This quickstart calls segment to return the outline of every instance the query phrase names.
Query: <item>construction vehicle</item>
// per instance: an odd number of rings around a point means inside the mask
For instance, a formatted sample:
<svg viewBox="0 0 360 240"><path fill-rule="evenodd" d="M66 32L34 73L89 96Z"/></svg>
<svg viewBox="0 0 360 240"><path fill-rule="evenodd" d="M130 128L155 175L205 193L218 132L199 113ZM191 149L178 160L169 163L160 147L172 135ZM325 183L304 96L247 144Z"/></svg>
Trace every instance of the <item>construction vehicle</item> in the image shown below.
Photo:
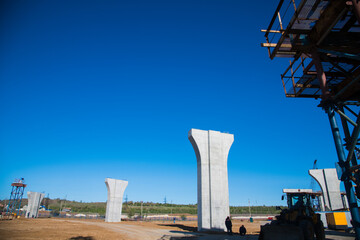
<svg viewBox="0 0 360 240"><path fill-rule="evenodd" d="M259 238L259 240L297 240L325 240L325 236L324 227L319 214L315 213L311 203L312 201L313 193L311 189L284 189L284 193L286 193L288 209L281 209L280 215L275 218L272 222L261 227Z"/></svg>

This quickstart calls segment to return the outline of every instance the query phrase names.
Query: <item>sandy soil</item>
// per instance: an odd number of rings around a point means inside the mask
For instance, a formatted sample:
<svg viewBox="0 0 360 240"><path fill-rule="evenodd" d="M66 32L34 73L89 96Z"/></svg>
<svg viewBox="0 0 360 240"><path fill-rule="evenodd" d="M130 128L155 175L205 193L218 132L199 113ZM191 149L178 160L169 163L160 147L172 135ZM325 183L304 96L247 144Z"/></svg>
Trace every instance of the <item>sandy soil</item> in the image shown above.
<svg viewBox="0 0 360 240"><path fill-rule="evenodd" d="M0 239L17 239L21 240L40 239L49 239L47 240L64 239L93 240L109 239L130 240L142 239L147 240L155 240L160 239L164 240L187 239L221 239L226 234L211 234L211 237L207 234L197 232L197 222L193 221L178 221L174 224L173 222L134 222L106 223L102 220L91 220L59 219L51 218L45 219L20 219L0 221ZM250 235L243 239L257 239L257 235L261 224L257 223L242 222L233 220L233 229L236 234L241 224L244 224ZM234 235L233 237L239 238L239 235Z"/></svg>
<svg viewBox="0 0 360 240"><path fill-rule="evenodd" d="M260 227L260 222L251 223L246 221L233 220L233 230L235 234L231 236L224 233L201 233L197 232L197 222L193 221L178 221L174 224L173 222L133 222L127 221L119 223L106 223L102 220L59 219L54 218L34 219L26 219L25 218L10 220L0 220L0 240L6 239L23 240L43 239L52 240L67 240L98 240L107 239L130 240L236 240L257 240ZM343 232L326 230L326 240L354 240L354 234L348 234ZM238 228L243 224L247 229L247 235L244 237L238 235Z"/></svg>

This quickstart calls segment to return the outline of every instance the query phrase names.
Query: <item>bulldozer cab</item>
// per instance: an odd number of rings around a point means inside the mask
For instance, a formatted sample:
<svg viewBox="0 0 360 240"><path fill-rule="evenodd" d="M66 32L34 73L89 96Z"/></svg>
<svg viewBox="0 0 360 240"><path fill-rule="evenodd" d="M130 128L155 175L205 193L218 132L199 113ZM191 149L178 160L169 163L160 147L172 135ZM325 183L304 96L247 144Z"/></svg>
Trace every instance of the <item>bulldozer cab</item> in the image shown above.
<svg viewBox="0 0 360 240"><path fill-rule="evenodd" d="M282 200L286 195L287 201L288 209L282 209L279 216L276 216L276 219L269 224L262 226L260 232L259 239L263 240L284 239L295 239L314 240L314 235L316 240L325 240L325 234L323 225L319 214L315 213L312 207L312 200L314 200L316 195L311 189L283 189L283 193Z"/></svg>
<svg viewBox="0 0 360 240"><path fill-rule="evenodd" d="M294 209L305 208L309 208L313 209L313 207L316 195L312 190L313 189L283 189L284 194L282 199L283 199L285 195L287 199L287 205L289 210Z"/></svg>
<svg viewBox="0 0 360 240"><path fill-rule="evenodd" d="M287 193L287 204L289 209L296 209L306 207L311 207L311 195L306 193Z"/></svg>

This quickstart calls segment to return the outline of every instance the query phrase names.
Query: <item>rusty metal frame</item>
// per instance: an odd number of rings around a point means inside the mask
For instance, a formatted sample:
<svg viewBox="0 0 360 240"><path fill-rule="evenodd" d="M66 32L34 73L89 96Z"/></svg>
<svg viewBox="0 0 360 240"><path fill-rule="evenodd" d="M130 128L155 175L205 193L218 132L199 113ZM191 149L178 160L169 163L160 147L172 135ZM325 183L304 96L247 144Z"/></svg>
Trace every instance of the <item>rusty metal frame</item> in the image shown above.
<svg viewBox="0 0 360 240"><path fill-rule="evenodd" d="M360 1L356 0L347 1L339 0L328 1L324 0L309 1L303 0L296 7L295 0L280 1L266 30L262 30L265 34L266 43L260 45L267 48L270 59L277 57L291 57L290 63L281 76L284 92L287 97L318 98L322 100L320 105L328 115L339 160L338 164L341 179L344 183L356 233L356 239L360 240L360 217L356 198L360 199L360 165L356 162L360 155L359 141L360 129L360 111L352 109L355 107L360 108L360 50L360 31L355 29L360 27L356 22L356 18L360 23ZM281 12L287 2L293 5L293 15L289 21L285 22ZM340 131L336 121L336 113L341 120L345 144L343 145ZM280 29L273 29L276 20L280 24ZM272 42L276 35L276 42ZM352 183L356 184L354 189Z"/></svg>

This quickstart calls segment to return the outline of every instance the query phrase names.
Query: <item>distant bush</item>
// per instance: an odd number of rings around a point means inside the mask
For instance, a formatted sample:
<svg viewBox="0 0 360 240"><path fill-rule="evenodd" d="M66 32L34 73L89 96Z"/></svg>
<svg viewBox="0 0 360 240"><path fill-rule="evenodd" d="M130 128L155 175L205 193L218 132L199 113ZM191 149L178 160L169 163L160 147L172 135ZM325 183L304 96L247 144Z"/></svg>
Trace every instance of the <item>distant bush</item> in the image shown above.
<svg viewBox="0 0 360 240"><path fill-rule="evenodd" d="M135 214L135 209L133 208L131 208L128 206L127 205L125 209L128 211L126 211L128 216L128 218L132 218Z"/></svg>

